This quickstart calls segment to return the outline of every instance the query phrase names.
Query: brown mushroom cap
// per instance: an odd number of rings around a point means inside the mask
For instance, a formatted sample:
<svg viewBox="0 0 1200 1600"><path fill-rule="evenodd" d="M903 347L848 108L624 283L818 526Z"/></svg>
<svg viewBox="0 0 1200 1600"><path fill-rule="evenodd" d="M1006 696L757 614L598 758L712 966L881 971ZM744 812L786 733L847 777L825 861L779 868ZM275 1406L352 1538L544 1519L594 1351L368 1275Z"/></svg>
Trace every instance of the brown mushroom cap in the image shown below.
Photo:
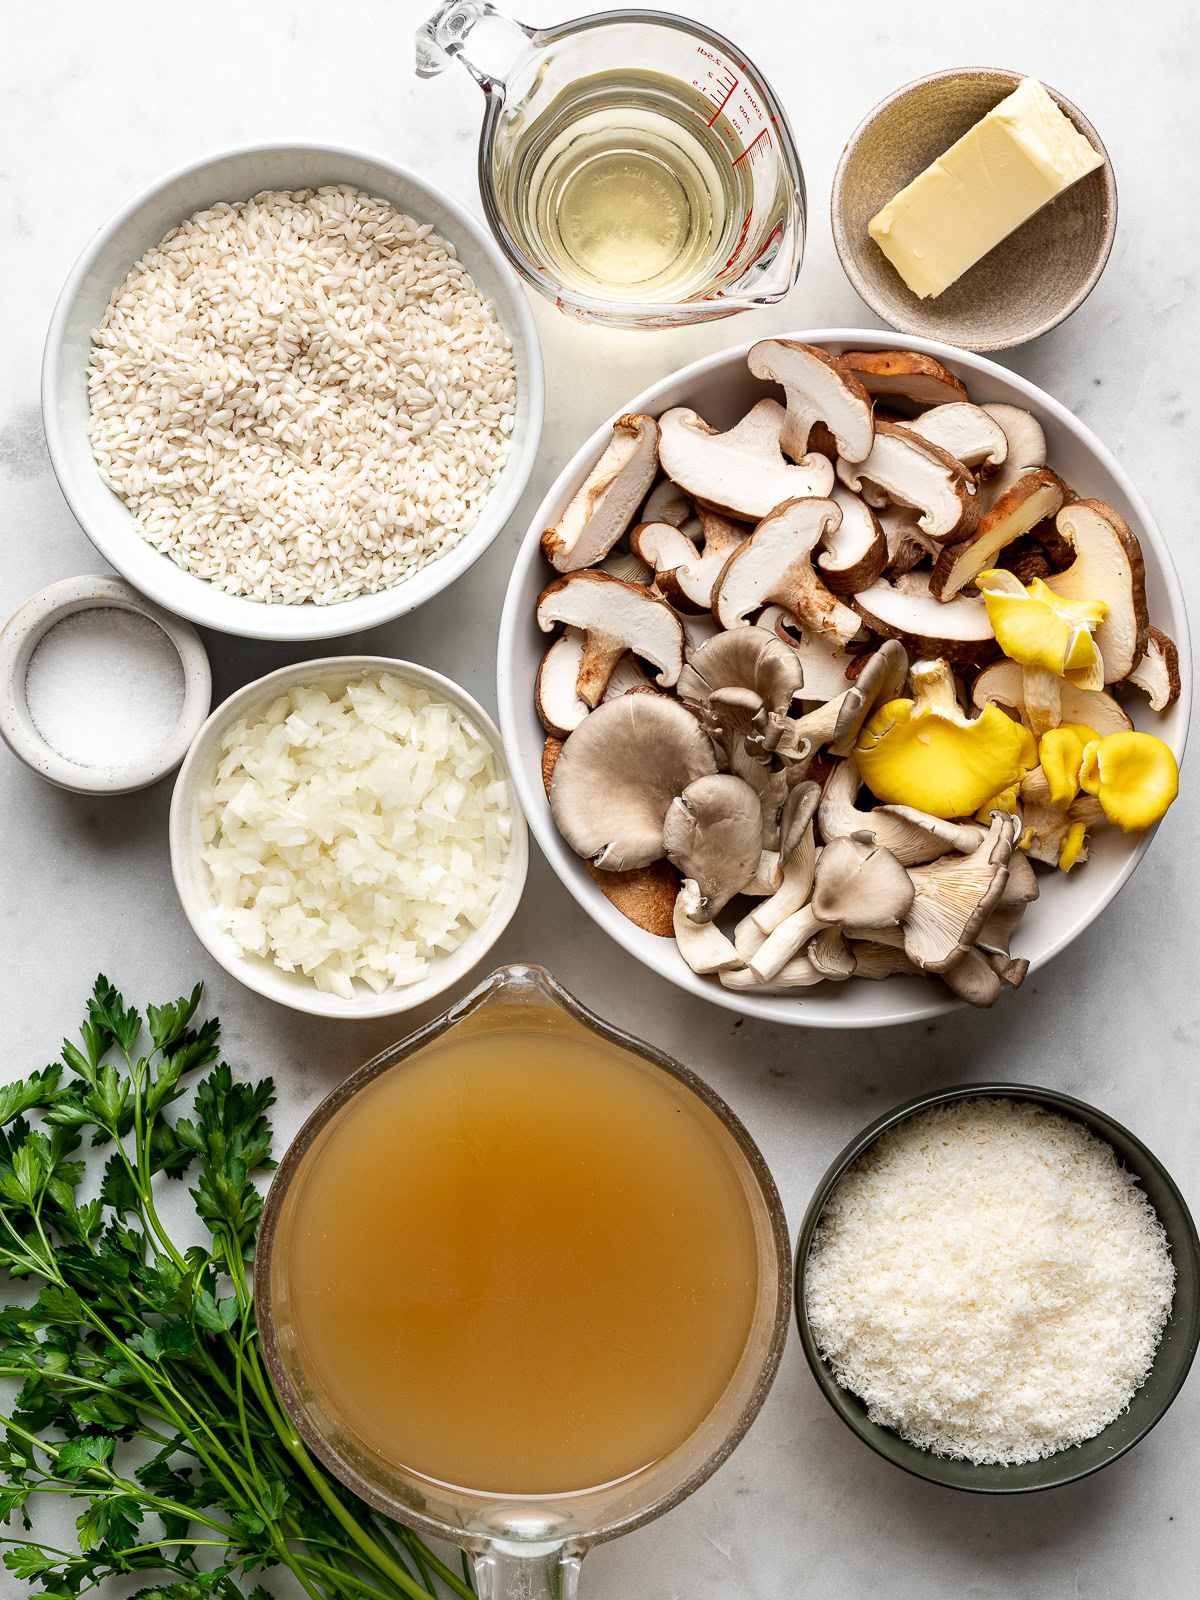
<svg viewBox="0 0 1200 1600"><path fill-rule="evenodd" d="M838 601L819 578L812 564L812 553L825 536L840 524L841 512L831 499L806 498L779 503L756 527L752 536L732 555L715 588L713 610L719 622L728 629L740 625L750 613L771 602L784 606L805 626L845 643L859 631L859 618Z"/></svg>
<svg viewBox="0 0 1200 1600"><path fill-rule="evenodd" d="M888 545L878 518L862 498L838 483L829 496L842 512L840 525L826 534L823 541L824 548L817 558L817 565L821 579L833 594L846 595L868 587L881 575L888 558Z"/></svg>
<svg viewBox="0 0 1200 1600"><path fill-rule="evenodd" d="M1100 500L1088 499L1064 505L1056 517L1056 527L1073 545L1077 558L1068 569L1047 580L1050 588L1067 600L1102 600L1109 609L1094 633L1095 643L1103 659L1105 683L1123 682L1146 652L1149 626L1143 558L1139 541L1118 513Z"/></svg>
<svg viewBox="0 0 1200 1600"><path fill-rule="evenodd" d="M810 436L816 423L823 423L836 442L837 452L849 461L863 460L870 451L874 429L871 398L859 379L837 359L820 347L784 339L766 339L752 346L747 356L747 367L756 378L778 382L785 390L787 406L780 439L782 450L794 459L802 458L810 447Z"/></svg>
<svg viewBox="0 0 1200 1600"><path fill-rule="evenodd" d="M660 451L663 467L696 503L741 519L758 520L787 499L825 495L833 486L833 469L827 457L810 453L794 464L784 458L779 441L786 413L774 399L763 399L733 428L721 434L688 408L672 408L660 418Z"/></svg>
<svg viewBox="0 0 1200 1600"><path fill-rule="evenodd" d="M882 636L900 640L914 656L944 659L960 665L975 665L988 660L999 652L984 601L979 596L960 594L946 602L939 602L930 592L930 572L912 571L897 577L893 583L883 579L852 597L851 603L870 629Z"/></svg>
<svg viewBox="0 0 1200 1600"><path fill-rule="evenodd" d="M839 457L836 476L851 490L861 492L864 480L883 490L892 501L919 510L918 526L928 536L941 542L968 537L973 532L979 517L979 497L974 479L964 465L943 449L903 425L878 421L870 455L863 462L851 463Z"/></svg>
<svg viewBox="0 0 1200 1600"><path fill-rule="evenodd" d="M645 931L660 937L672 938L673 934L673 912L680 886L680 877L676 869L664 858L644 867L620 872L599 870L591 861L585 862L590 876L604 895L626 918Z"/></svg>
<svg viewBox="0 0 1200 1600"><path fill-rule="evenodd" d="M1057 476L1047 469L1037 469L1023 476L984 514L970 539L944 547L936 558L929 590L940 601L950 600L979 574L994 565L1001 550L1059 511L1066 496L1065 487Z"/></svg>
<svg viewBox="0 0 1200 1600"><path fill-rule="evenodd" d="M691 713L675 699L655 694L630 694L596 708L565 742L554 767L550 787L550 805L557 826L571 848L603 870L624 871L649 865L663 856L663 822L672 800L698 778L717 771L711 743Z"/></svg>
<svg viewBox="0 0 1200 1600"><path fill-rule="evenodd" d="M947 369L931 357L913 351L896 350L892 351L844 351L839 358L842 365L850 369L872 396L887 395L889 404L897 409L916 410L970 399L965 386Z"/></svg>
<svg viewBox="0 0 1200 1600"><path fill-rule="evenodd" d="M612 440L555 525L542 534L542 550L548 560L560 573L587 567L604 557L628 528L655 475L658 457L658 422L646 415L625 415L615 421Z"/></svg>
<svg viewBox="0 0 1200 1600"><path fill-rule="evenodd" d="M676 683L683 661L683 635L679 619L668 605L647 589L593 570L582 570L552 581L538 599L537 622L547 633L559 622L580 630L587 636L576 682L577 696L590 707L599 705L619 658L629 650L658 667L657 683L663 688Z"/></svg>
<svg viewBox="0 0 1200 1600"><path fill-rule="evenodd" d="M1177 647L1169 636L1154 626L1149 626L1145 654L1129 673L1127 680L1147 693L1152 710L1161 711L1177 699L1181 691L1181 680Z"/></svg>

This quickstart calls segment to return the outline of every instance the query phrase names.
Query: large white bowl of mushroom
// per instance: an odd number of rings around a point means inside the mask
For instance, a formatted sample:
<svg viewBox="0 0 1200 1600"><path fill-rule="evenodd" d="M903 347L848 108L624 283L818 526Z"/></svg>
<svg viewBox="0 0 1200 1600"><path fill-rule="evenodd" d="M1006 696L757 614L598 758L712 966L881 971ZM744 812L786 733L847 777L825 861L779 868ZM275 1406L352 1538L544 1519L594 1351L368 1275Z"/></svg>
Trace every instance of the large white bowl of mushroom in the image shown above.
<svg viewBox="0 0 1200 1600"><path fill-rule="evenodd" d="M1145 751L1159 787L1182 754L1190 715L1191 652L1182 594L1167 547L1136 487L1105 447L1054 398L980 355L874 331L829 328L745 344L693 363L645 391L580 447L542 503L513 569L499 634L498 685L501 727L521 801L543 852L584 909L620 944L669 981L737 1012L802 1026L874 1026L925 1019L964 1003L989 1007L1067 945L1117 895L1149 844L1144 796L1118 794L1120 783L1145 787ZM1070 640L1053 672L997 641L997 605L1035 616ZM1161 740L1128 745L1133 729Z"/></svg>

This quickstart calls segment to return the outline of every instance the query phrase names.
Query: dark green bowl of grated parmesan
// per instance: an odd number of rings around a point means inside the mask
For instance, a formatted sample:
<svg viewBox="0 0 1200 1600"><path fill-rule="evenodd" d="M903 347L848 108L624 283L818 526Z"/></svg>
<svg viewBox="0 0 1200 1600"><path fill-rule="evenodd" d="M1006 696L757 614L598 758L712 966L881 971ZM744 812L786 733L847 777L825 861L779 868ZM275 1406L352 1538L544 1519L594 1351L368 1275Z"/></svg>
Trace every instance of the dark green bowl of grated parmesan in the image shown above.
<svg viewBox="0 0 1200 1600"><path fill-rule="evenodd" d="M1086 1477L1125 1454L1155 1426L1180 1392L1200 1342L1200 1241L1187 1205L1169 1173L1139 1139L1099 1109L1059 1092L1019 1083L953 1086L903 1103L864 1129L831 1164L811 1199L798 1236L795 1309L805 1355L825 1398L845 1423L881 1457L927 1481L970 1492L1004 1494L1048 1489ZM1108 1328L1109 1350L1122 1344L1122 1315L1135 1321L1145 1349L1161 1334L1136 1389L1099 1432L1031 1459L1000 1462L969 1457L1029 1450L1080 1420L1070 1408L1087 1407L1089 1365ZM943 1329L965 1329L963 1336L935 1333L932 1347L919 1346L919 1331L944 1314ZM1119 1269L1131 1241L1147 1269L1122 1282ZM1118 1168L1088 1139L1055 1118L1080 1126L1112 1149ZM1079 1346L1067 1346L1062 1325L1074 1316L1083 1338ZM981 1419L978 1435L970 1424L973 1407ZM1162 1236L1174 1270L1172 1292Z"/></svg>

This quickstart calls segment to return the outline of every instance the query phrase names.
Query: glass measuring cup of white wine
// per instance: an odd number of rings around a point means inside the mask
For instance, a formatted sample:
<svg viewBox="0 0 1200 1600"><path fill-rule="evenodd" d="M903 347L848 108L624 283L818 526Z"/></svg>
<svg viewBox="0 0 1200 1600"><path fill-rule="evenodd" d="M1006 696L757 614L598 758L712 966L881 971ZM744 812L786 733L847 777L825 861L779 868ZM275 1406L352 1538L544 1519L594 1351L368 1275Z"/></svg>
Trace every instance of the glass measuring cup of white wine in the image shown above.
<svg viewBox="0 0 1200 1600"><path fill-rule="evenodd" d="M609 11L541 30L518 22L485 0L446 0L417 33L417 72L430 78L455 59L471 73L487 97L477 165L481 195L489 224L516 271L570 315L621 327L668 327L720 317L780 299L796 281L804 251L805 203L802 172L784 111L766 80L727 39L688 19L656 11Z"/></svg>

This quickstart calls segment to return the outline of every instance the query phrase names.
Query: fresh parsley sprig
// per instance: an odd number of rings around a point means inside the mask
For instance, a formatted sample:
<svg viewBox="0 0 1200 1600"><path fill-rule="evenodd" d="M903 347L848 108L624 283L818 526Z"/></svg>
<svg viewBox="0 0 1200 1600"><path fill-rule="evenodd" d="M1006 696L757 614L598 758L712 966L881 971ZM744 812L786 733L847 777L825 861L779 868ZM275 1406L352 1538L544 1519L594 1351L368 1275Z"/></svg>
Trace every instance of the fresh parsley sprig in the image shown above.
<svg viewBox="0 0 1200 1600"><path fill-rule="evenodd" d="M37 1286L36 1300L0 1307L0 1376L20 1383L11 1415L0 1414L0 1522L25 1534L0 1532L4 1566L45 1600L77 1600L116 1575L153 1574L134 1600L246 1600L246 1582L268 1567L286 1567L308 1600L472 1600L473 1589L413 1534L357 1501L312 1458L276 1399L259 1355L249 1272L262 1204L252 1173L270 1167L272 1082L241 1083L218 1057L217 1019L195 1022L201 990L141 1015L100 975L77 1044L64 1041L62 1061L0 1088L0 1268ZM163 1182L186 1176L208 1242L180 1248L158 1214ZM83 1502L72 1550L39 1539L32 1512L49 1495ZM83 1141L104 1162L97 1197L86 1198L90 1162ZM202 1070L188 1117L166 1115ZM260 1584L249 1600L269 1600Z"/></svg>

